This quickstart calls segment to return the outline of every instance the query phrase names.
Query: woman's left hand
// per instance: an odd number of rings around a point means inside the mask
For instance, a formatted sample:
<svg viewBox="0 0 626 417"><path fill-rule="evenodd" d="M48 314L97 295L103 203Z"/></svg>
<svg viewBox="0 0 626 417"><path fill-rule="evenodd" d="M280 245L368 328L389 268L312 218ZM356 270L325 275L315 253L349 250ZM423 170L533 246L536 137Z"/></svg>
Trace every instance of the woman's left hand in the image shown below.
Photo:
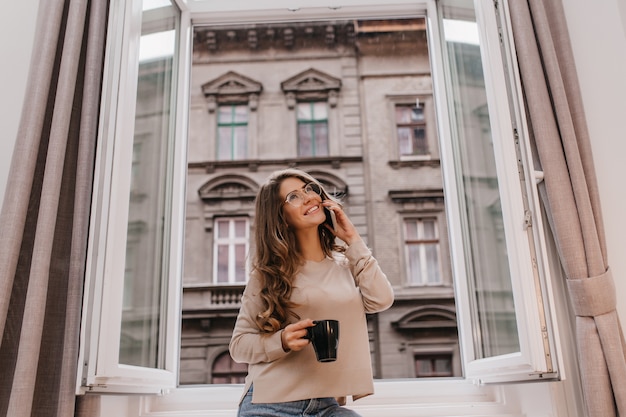
<svg viewBox="0 0 626 417"><path fill-rule="evenodd" d="M334 229L326 224L325 226L335 234L335 236L342 240L347 244L350 245L361 238L358 232L339 204L331 200L326 200L322 203L326 209L330 210L335 214L336 224Z"/></svg>

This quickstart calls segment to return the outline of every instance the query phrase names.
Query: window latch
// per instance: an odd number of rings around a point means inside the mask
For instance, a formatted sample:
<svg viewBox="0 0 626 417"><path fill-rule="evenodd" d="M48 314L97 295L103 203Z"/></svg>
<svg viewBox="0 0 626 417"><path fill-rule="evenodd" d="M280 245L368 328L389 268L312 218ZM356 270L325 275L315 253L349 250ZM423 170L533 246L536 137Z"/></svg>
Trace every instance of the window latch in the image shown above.
<svg viewBox="0 0 626 417"><path fill-rule="evenodd" d="M532 227L532 215L531 211L527 209L524 214L524 230L529 229L527 228Z"/></svg>

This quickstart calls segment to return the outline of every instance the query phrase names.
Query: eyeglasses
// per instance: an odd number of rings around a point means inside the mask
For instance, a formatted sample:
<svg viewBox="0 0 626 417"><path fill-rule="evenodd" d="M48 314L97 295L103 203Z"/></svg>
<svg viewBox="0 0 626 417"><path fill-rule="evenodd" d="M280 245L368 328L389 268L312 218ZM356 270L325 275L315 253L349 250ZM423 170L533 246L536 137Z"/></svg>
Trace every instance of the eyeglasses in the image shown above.
<svg viewBox="0 0 626 417"><path fill-rule="evenodd" d="M296 208L302 206L305 200L307 195L314 193L321 196L321 189L319 185L313 182L305 185L302 189L298 190L294 190L287 194L285 201L283 203L287 203Z"/></svg>

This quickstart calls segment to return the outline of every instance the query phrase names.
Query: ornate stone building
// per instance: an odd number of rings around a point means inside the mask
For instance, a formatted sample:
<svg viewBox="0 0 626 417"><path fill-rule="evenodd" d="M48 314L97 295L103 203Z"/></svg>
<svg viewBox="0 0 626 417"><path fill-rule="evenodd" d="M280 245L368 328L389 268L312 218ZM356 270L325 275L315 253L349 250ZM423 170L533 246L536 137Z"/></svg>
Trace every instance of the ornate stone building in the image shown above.
<svg viewBox="0 0 626 417"><path fill-rule="evenodd" d="M361 20L221 27L195 27L189 121L188 170L180 384L194 384L242 382L246 367L233 363L228 354L228 345L248 272L247 258L254 221L254 198L258 188L273 170L297 166L312 174L345 203L346 211L376 256L395 289L396 301L390 310L368 317L374 370L376 378L406 378L461 375L453 286L449 257L443 191L425 23L423 19Z"/></svg>

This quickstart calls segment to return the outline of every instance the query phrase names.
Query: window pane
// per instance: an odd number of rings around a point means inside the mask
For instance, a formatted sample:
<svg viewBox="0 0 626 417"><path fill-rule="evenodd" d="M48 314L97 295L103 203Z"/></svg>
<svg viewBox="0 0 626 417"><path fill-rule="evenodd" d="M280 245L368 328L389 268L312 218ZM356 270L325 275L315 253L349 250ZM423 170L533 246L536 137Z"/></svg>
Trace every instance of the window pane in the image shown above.
<svg viewBox="0 0 626 417"><path fill-rule="evenodd" d="M416 376L419 377L430 376L431 372L432 374L430 360L427 360L423 359L421 360L416 360Z"/></svg>
<svg viewBox="0 0 626 417"><path fill-rule="evenodd" d="M503 223L495 159L492 141L479 45L472 39L446 39L446 49L451 64L450 78L453 85L449 102L455 104L450 110L459 127L454 138L456 165L460 170L458 195L464 206L464 233L472 252L472 257L466 260L473 291L473 312L475 324L479 329L480 340L474 340L478 358L484 358L520 351L513 304L512 286L504 230L499 226ZM473 24L469 22L444 19L444 33L454 26Z"/></svg>
<svg viewBox="0 0 626 417"><path fill-rule="evenodd" d="M217 249L217 283L227 283L228 281L229 252L229 248L228 245L219 245Z"/></svg>
<svg viewBox="0 0 626 417"><path fill-rule="evenodd" d="M234 152L233 159L245 159L247 156L247 133L248 129L247 126L238 126L234 128L233 135L233 144Z"/></svg>
<svg viewBox="0 0 626 417"><path fill-rule="evenodd" d="M235 282L245 282L246 280L245 268L246 246L245 244L236 244L235 247Z"/></svg>
<svg viewBox="0 0 626 417"><path fill-rule="evenodd" d="M231 160L232 150L231 148L232 144L232 136L233 132L231 127L218 127L218 142L217 146L218 160Z"/></svg>
<svg viewBox="0 0 626 417"><path fill-rule="evenodd" d="M235 105L233 109L233 114L232 121L235 123L247 123L248 121L248 109L247 105Z"/></svg>
<svg viewBox="0 0 626 417"><path fill-rule="evenodd" d="M312 120L313 116L312 111L313 111L312 107L310 103L298 103L297 106L297 120Z"/></svg>
<svg viewBox="0 0 626 417"><path fill-rule="evenodd" d="M216 223L217 227L217 234L216 232L217 237L221 239L224 238L228 238L229 234L229 221L222 220L218 220Z"/></svg>
<svg viewBox="0 0 626 417"><path fill-rule="evenodd" d="M168 218L167 207L171 191L171 168L167 157L173 138L171 134L174 112L173 58L176 48L176 34L174 30L177 20L177 9L170 5L162 8L159 19L149 19L143 22L139 53L140 58L138 74L133 163L129 212L124 288L124 308L122 316L119 363L154 368L164 368L163 353L158 343L164 324L161 319L167 277L164 256L169 240L163 222L163 218Z"/></svg>
<svg viewBox="0 0 626 417"><path fill-rule="evenodd" d="M314 102L313 105L313 119L316 120L326 120L327 118L327 106L326 102Z"/></svg>
<svg viewBox="0 0 626 417"><path fill-rule="evenodd" d="M409 263L409 274L410 272L409 281L410 283L419 285L424 282L422 275L421 261L420 256L420 249L419 245L409 245L408 249L409 257L408 261Z"/></svg>
<svg viewBox="0 0 626 417"><path fill-rule="evenodd" d="M435 360L435 372L438 374L446 373L447 374L451 374L452 369L451 368L451 360L447 359L440 358Z"/></svg>
<svg viewBox="0 0 626 417"><path fill-rule="evenodd" d="M411 114L410 112L411 118L411 122L423 122L424 120L424 116L423 107L413 106L411 109Z"/></svg>
<svg viewBox="0 0 626 417"><path fill-rule="evenodd" d="M307 124L298 124L298 152L299 156L313 156L312 132L311 125Z"/></svg>
<svg viewBox="0 0 626 417"><path fill-rule="evenodd" d="M441 282L439 271L439 265L438 244L426 244L424 250L425 248L426 265L427 269L428 281L429 284L437 284Z"/></svg>
<svg viewBox="0 0 626 417"><path fill-rule="evenodd" d="M405 223L406 238L409 240L413 240L418 238L417 222L408 220Z"/></svg>
<svg viewBox="0 0 626 417"><path fill-rule="evenodd" d="M435 221L431 220L422 220L421 222L423 230L422 234L424 239L433 239L437 238L436 228L436 224Z"/></svg>
<svg viewBox="0 0 626 417"><path fill-rule="evenodd" d="M219 106L218 109L218 123L223 124L229 124L233 122L233 112L231 106Z"/></svg>
<svg viewBox="0 0 626 417"><path fill-rule="evenodd" d="M328 127L326 122L322 123L314 123L315 147L314 156L326 156L329 154L328 143Z"/></svg>
<svg viewBox="0 0 626 417"><path fill-rule="evenodd" d="M236 220L234 221L235 229L235 237L239 238L246 237L247 233L247 221L243 220Z"/></svg>
<svg viewBox="0 0 626 417"><path fill-rule="evenodd" d="M406 106L398 105L395 110L396 116L396 123L399 124L407 124L411 122L411 114L410 107Z"/></svg>
<svg viewBox="0 0 626 417"><path fill-rule="evenodd" d="M412 133L410 128L398 128L397 131L399 151L400 155L408 155L412 154Z"/></svg>
<svg viewBox="0 0 626 417"><path fill-rule="evenodd" d="M424 128L414 128L412 131L413 140L412 153L415 155L421 155L428 154L428 150L427 145L425 130Z"/></svg>

